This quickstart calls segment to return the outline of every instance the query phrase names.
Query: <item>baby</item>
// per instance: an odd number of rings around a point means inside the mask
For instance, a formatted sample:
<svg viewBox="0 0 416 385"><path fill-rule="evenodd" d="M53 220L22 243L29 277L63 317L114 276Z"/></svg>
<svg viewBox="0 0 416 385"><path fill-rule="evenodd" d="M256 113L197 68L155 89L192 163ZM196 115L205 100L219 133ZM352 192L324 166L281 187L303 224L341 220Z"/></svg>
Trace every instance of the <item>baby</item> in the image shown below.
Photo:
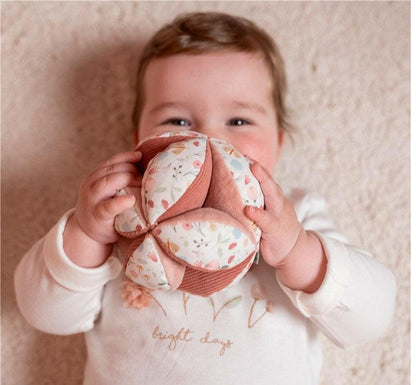
<svg viewBox="0 0 416 385"><path fill-rule="evenodd" d="M134 116L138 141L155 134L178 130L190 130L227 141L252 160L252 172L259 182L265 198L265 209L246 207L245 214L261 228L260 259L239 283L206 299L179 291L140 293L148 299L150 305L140 310L124 306L120 291L126 288L122 266L123 258L117 246L119 236L114 229L114 217L135 203L134 195L116 196L117 191L128 186L140 186L142 178L134 164L140 161L142 154L134 151L117 154L101 164L87 176L82 184L75 209L65 214L53 229L26 254L16 270L15 285L18 304L23 315L33 326L48 333L65 334L85 332L88 354L84 384L300 384L317 384L322 363L319 330L341 347L355 346L377 338L385 331L393 315L396 289L392 273L365 252L351 245L336 230L326 212L322 199L315 194L279 186L272 176L289 128L284 101L286 85L283 61L273 40L249 20L218 13L194 13L180 16L157 32L144 49L138 72L137 100Z"/></svg>

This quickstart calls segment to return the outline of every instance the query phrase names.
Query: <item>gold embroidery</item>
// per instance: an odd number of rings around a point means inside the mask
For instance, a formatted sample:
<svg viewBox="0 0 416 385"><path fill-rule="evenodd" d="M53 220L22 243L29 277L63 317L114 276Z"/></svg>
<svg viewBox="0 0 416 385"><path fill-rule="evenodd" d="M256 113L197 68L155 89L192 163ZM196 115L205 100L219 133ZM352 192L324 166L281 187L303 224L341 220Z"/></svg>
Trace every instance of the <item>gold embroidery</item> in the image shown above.
<svg viewBox="0 0 416 385"><path fill-rule="evenodd" d="M231 348L231 345L234 343L228 339L227 340L225 343L224 341L217 339L219 338L211 338L210 336L210 332L208 331L205 335L205 336L200 339L200 342L203 344L207 343L208 344L220 344L222 347L219 353L220 356L223 356L225 352L225 350Z"/></svg>
<svg viewBox="0 0 416 385"><path fill-rule="evenodd" d="M189 343L194 339L192 335L195 332L190 329L182 327L181 329L176 332L162 332L158 324L153 330L152 334L152 338L162 341L167 341L168 343L167 347L169 351L174 351L178 345L179 342ZM230 339L224 340L214 337L213 338L208 330L205 334L205 336L200 338L199 341L202 344L212 344L216 345L221 346L218 355L223 356L226 350L231 348L233 343Z"/></svg>
<svg viewBox="0 0 416 385"><path fill-rule="evenodd" d="M268 300L266 303L265 310L254 322L252 322L252 318L255 306L258 301L263 300L266 298L265 292L263 286L258 283L251 285L251 287L250 294L254 300L250 308L249 316L248 321L248 327L249 329L255 326L257 322L261 320L264 316L266 313L271 312L271 306Z"/></svg>
<svg viewBox="0 0 416 385"><path fill-rule="evenodd" d="M210 303L213 309L213 322L215 322L217 317L222 310L227 307L231 307L230 304L234 303L233 305L237 305L236 304L241 300L242 296L238 296L229 300L225 303L224 303L220 309L216 312L215 305L215 303L212 297L209 298ZM237 302L236 303L235 301L239 301Z"/></svg>
<svg viewBox="0 0 416 385"><path fill-rule="evenodd" d="M178 341L189 342L193 339L190 335L194 332L189 329L189 328L185 330L185 328L181 328L177 333L163 333L159 330L159 326L156 326L153 331L152 336L152 338L162 340L169 340L168 349L172 351L176 349L177 343Z"/></svg>
<svg viewBox="0 0 416 385"><path fill-rule="evenodd" d="M163 312L166 318L167 318L167 314L164 308L163 307L157 300L149 291L148 293L160 308Z"/></svg>
<svg viewBox="0 0 416 385"><path fill-rule="evenodd" d="M266 307L265 311L261 314L259 318L257 318L252 324L251 321L253 313L254 307L257 301L257 299L256 298L253 302L251 307L250 310L248 321L248 328L251 328L255 326L255 325L259 320L263 318L266 313L271 312L270 308L266 305Z"/></svg>
<svg viewBox="0 0 416 385"><path fill-rule="evenodd" d="M182 296L183 302L184 312L186 316L187 314L187 303L189 299L192 296L190 295L186 296L186 293L184 292L182 292Z"/></svg>

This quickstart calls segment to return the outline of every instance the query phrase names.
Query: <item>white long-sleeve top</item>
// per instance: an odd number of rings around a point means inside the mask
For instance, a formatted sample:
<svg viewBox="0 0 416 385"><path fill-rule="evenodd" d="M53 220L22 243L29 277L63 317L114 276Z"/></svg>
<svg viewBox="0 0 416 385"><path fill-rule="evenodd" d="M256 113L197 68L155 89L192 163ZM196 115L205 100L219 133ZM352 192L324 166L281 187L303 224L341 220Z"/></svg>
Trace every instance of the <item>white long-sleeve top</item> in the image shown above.
<svg viewBox="0 0 416 385"><path fill-rule="evenodd" d="M131 385L210 384L305 385L318 383L322 360L319 330L342 348L356 346L375 339L385 331L393 316L396 292L395 280L390 271L365 252L351 245L336 230L326 211L324 201L316 194L292 188L285 194L291 201L304 228L315 232L323 244L327 260L327 272L321 287L313 294L291 290L278 282L274 269L260 260L238 284L208 298L190 295L178 290L152 292L151 305L140 310L124 307L121 292L124 274L122 270L123 258L116 247L108 260L99 268L82 268L70 261L63 248L63 231L73 211L66 213L44 238L38 241L19 263L15 273L15 288L18 305L22 314L31 325L44 332L63 335L85 332L88 355L83 385Z"/></svg>

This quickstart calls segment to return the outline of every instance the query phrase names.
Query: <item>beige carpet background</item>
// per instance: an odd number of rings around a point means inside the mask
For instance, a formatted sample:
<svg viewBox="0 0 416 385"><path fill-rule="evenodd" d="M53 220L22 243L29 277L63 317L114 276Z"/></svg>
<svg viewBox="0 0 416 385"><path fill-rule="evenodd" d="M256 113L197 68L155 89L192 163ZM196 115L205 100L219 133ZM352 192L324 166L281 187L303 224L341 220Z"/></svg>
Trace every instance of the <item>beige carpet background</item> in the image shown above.
<svg viewBox="0 0 416 385"><path fill-rule="evenodd" d="M78 187L85 174L110 155L130 148L132 142L130 118L137 61L143 43L156 29L182 11L215 10L249 17L270 32L279 43L286 62L289 82L289 103L299 130L292 146L288 142L276 174L279 182L309 187L323 194L339 228L355 243L369 250L394 271L398 284L397 308L391 329L379 341L348 351L342 351L323 338L325 359L320 385L379 385L408 384L410 367L410 293L410 2L131 2L2 2L2 15L2 385L81 385L86 352L82 336L52 336L33 330L18 313L13 291L13 272L21 256L38 239L45 234L65 211L74 205Z"/></svg>

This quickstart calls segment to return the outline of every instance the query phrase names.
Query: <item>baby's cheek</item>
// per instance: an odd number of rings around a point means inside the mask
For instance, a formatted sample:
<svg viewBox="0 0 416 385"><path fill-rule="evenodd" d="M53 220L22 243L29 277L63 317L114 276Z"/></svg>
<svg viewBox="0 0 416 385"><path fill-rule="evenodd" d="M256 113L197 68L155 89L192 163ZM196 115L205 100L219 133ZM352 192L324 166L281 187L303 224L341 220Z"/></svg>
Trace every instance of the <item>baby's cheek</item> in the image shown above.
<svg viewBox="0 0 416 385"><path fill-rule="evenodd" d="M251 144L246 147L243 153L247 155L254 160L258 162L273 176L275 166L277 162L277 146L273 144L273 137L269 141L265 140L252 140Z"/></svg>

